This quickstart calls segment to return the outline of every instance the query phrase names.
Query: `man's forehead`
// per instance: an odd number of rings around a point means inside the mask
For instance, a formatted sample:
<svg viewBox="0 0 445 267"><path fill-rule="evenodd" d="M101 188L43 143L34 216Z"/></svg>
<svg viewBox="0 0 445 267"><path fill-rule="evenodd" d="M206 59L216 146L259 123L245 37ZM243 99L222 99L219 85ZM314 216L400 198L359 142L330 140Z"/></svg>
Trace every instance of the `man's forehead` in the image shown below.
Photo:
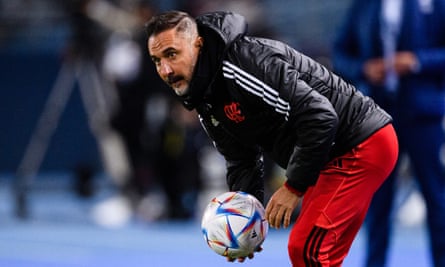
<svg viewBox="0 0 445 267"><path fill-rule="evenodd" d="M159 33L155 35L150 36L148 40L148 47L151 53L152 52L159 52L163 50L168 47L176 46L180 42L182 38L181 34L178 34L175 28L174 28Z"/></svg>

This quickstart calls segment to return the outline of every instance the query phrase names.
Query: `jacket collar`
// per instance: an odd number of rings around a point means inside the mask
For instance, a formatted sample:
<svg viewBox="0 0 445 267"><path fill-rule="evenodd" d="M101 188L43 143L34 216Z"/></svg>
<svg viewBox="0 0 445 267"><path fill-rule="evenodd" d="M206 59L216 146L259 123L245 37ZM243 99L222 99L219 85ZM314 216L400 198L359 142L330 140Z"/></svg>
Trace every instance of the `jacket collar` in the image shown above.
<svg viewBox="0 0 445 267"><path fill-rule="evenodd" d="M233 42L245 34L247 26L243 17L236 14L225 12L216 12L203 15L197 18L198 28L200 36L204 38L204 44L200 52L191 82L188 94L179 97L184 106L189 110L195 109L202 103L205 95L209 93L213 83L221 68L222 62L227 50Z"/></svg>
<svg viewBox="0 0 445 267"><path fill-rule="evenodd" d="M224 45L220 39L212 37L212 32L202 33L206 31L201 30L200 33L204 40L204 44L201 49L190 85L189 93L180 97L183 104L187 109L191 110L197 107L202 101L206 93L209 92L212 82L217 74L219 67L221 63L224 50Z"/></svg>

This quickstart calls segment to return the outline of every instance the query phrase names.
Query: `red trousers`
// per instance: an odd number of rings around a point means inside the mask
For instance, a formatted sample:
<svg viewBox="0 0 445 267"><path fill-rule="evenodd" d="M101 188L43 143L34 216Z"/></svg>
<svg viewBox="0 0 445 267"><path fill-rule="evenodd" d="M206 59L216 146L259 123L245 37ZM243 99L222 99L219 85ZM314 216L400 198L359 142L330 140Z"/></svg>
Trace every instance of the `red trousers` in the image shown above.
<svg viewBox="0 0 445 267"><path fill-rule="evenodd" d="M357 233L362 225L373 195L394 168L398 155L398 144L396 135L392 125L387 125L347 153L332 160L321 172L317 183L306 192L303 199L301 211L291 231L288 244L288 251L293 267L311 266L340 266L347 254Z"/></svg>

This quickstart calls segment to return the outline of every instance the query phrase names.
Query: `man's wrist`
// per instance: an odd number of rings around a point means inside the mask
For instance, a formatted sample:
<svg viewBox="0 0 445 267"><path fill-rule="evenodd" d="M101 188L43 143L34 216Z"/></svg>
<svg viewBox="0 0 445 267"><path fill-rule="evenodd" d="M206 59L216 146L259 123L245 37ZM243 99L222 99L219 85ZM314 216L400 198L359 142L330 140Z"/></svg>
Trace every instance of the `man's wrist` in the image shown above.
<svg viewBox="0 0 445 267"><path fill-rule="evenodd" d="M304 192L302 192L296 189L291 186L286 182L284 183L284 187L294 194L298 196L298 197L302 197L304 194Z"/></svg>

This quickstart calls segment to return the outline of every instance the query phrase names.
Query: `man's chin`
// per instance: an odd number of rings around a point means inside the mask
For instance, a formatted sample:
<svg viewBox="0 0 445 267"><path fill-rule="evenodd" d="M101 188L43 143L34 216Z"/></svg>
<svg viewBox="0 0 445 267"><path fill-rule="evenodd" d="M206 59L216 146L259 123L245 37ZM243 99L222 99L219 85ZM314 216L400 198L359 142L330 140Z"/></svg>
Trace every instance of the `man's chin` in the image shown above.
<svg viewBox="0 0 445 267"><path fill-rule="evenodd" d="M176 94L176 95L181 96L183 96L187 94L188 90L188 88L173 88Z"/></svg>

